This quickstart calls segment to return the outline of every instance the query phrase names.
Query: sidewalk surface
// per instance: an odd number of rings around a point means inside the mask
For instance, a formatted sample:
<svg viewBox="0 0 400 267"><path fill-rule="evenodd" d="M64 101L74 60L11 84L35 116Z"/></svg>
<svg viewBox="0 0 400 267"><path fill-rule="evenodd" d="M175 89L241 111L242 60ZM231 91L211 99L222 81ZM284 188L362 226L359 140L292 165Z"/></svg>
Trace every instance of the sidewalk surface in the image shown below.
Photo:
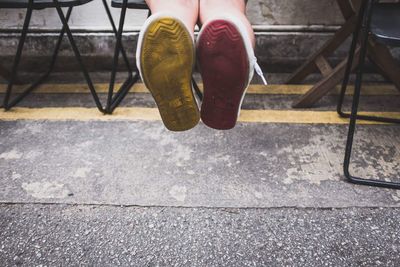
<svg viewBox="0 0 400 267"><path fill-rule="evenodd" d="M334 113L337 94L329 95L313 110L291 110L290 105L304 88L287 86L271 87L252 86L243 106L244 110L237 127L230 131L215 131L202 124L186 133L172 133L164 129L150 95L139 84L113 117L101 115L94 109L91 97L76 84L54 84L33 95L11 112L0 111L0 260L4 266L22 265L27 266L83 265L98 266L302 266L399 266L400 191L351 185L344 180L342 173L343 154L347 131L347 121L338 118ZM357 131L352 171L362 176L394 178L400 175L400 126L361 123ZM400 116L399 93L388 86L381 86L380 94L370 85L362 102L362 111L385 112L394 116ZM0 85L0 101L3 96L4 85Z"/></svg>

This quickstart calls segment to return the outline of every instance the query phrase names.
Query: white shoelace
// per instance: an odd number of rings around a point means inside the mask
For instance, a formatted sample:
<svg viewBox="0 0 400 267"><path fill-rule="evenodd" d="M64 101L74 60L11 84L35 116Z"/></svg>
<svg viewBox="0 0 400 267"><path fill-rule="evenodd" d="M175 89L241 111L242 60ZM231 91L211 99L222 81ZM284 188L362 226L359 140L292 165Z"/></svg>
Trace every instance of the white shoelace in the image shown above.
<svg viewBox="0 0 400 267"><path fill-rule="evenodd" d="M255 59L255 65L254 67L256 72L262 80L264 84L264 85L268 85L268 83L261 68L257 62L257 59Z"/></svg>

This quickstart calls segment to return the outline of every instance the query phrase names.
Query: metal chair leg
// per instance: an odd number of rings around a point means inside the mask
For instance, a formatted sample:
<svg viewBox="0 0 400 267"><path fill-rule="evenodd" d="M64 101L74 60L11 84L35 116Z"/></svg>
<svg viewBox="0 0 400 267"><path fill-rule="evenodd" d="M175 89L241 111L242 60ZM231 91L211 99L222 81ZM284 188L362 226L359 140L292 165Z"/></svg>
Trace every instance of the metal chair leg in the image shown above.
<svg viewBox="0 0 400 267"><path fill-rule="evenodd" d="M130 89L133 85L138 79L138 73L133 77L131 76L126 80L117 93L113 96L116 74L118 66L119 57L120 51L124 56L124 52L122 44L122 40L123 28L124 26L127 7L127 0L124 0L122 5L120 18L118 31L116 33L117 41L116 39L116 44L114 52L114 56L112 69L109 87L108 96L107 100L106 113L111 114L124 98Z"/></svg>
<svg viewBox="0 0 400 267"><path fill-rule="evenodd" d="M7 94L5 100L6 101L4 105L5 109L8 110L16 105L26 97L30 93L44 82L48 78L50 74L53 70L63 38L65 33L65 29L63 26L60 33L53 53L51 59L49 66L47 70L40 78L25 89L17 96L11 101L9 99L12 92L12 88L13 84L9 85L9 90L7 90ZM73 7L70 7L67 12L66 19L68 22L71 15ZM17 52L16 59L19 63L22 51L22 50ZM23 41L24 42L27 34L27 30L26 28L25 36ZM24 28L23 33L24 35ZM31 12L32 14L32 9ZM23 47L23 42L22 44Z"/></svg>
<svg viewBox="0 0 400 267"><path fill-rule="evenodd" d="M198 85L197 84L197 83L194 78L192 78L192 82L195 92L200 100L201 102L203 99L203 95Z"/></svg>
<svg viewBox="0 0 400 267"><path fill-rule="evenodd" d="M337 106L337 112L341 117L345 117L350 114L347 114L342 111L343 103L345 96L350 77L353 63L356 50L358 43L360 32L360 31L363 21L364 16L363 15L365 11L365 7L364 5L360 8L359 12L359 16L357 21L356 28L357 30L354 31L351 45L347 62L345 73L342 84L339 99Z"/></svg>
<svg viewBox="0 0 400 267"><path fill-rule="evenodd" d="M131 87L138 81L140 77L139 75L139 71L136 66L136 68L135 75L131 81L127 80L125 82L121 87L121 88L115 95L112 101L112 103L109 109L108 113L110 113L111 114L124 98L128 92L130 87ZM119 29L119 32L117 36L117 40L119 39L121 40L120 42L122 48L122 36L125 17L127 7L126 5L125 7L125 11L123 10L122 9L124 9L124 5L122 6L121 13ZM148 16L149 18L152 14L150 8L148 12ZM123 23L121 23L121 19L123 19ZM125 0L126 4L127 5L127 1ZM118 49L118 46L115 48ZM125 90L123 89L126 88Z"/></svg>
<svg viewBox="0 0 400 267"><path fill-rule="evenodd" d="M47 73L43 76L47 78L54 68L61 45L66 31L65 27L63 26L60 33L54 50L49 67ZM66 18L66 19L67 24L69 20L73 9L73 7L69 7L67 11Z"/></svg>
<svg viewBox="0 0 400 267"><path fill-rule="evenodd" d="M361 46L359 67L357 71L357 75L356 79L355 88L349 126L348 135L346 146L345 156L344 163L344 172L347 179L351 182L357 184L380 187L396 189L400 189L400 183L392 182L388 182L380 180L372 179L367 179L358 177L351 175L349 169L351 160L351 156L356 125L357 119L359 118L357 114L358 112L359 100L361 91L362 79L366 55L367 49L369 29L369 23L371 18L372 0L363 1L364 9L367 14L363 18L361 41Z"/></svg>
<svg viewBox="0 0 400 267"><path fill-rule="evenodd" d="M58 14L61 21L65 30L69 41L73 50L76 59L79 65L84 76L90 91L92 95L96 105L99 111L105 113L105 109L102 106L92 81L86 68L84 64L83 63L80 53L74 40L73 36L60 5L58 0L53 0L54 3Z"/></svg>
<svg viewBox="0 0 400 267"><path fill-rule="evenodd" d="M13 106L9 104L9 101L14 83L14 82L16 78L19 65L24 45L29 27L32 15L33 9L33 0L30 0L29 3L25 17L25 18L21 35L18 45L17 50L12 69L10 78L4 99L4 103L3 105L5 110L8 110Z"/></svg>
<svg viewBox="0 0 400 267"><path fill-rule="evenodd" d="M113 30L113 32L116 38L118 38L118 31L116 27L115 23L112 17L111 12L106 0L102 0L104 8L105 8L107 15ZM128 70L129 75L132 76L132 68L128 58L125 50L121 43L121 52L126 65Z"/></svg>
<svg viewBox="0 0 400 267"><path fill-rule="evenodd" d="M357 46L359 40L359 36L360 32L355 30L353 37L348 60L344 77L339 98L337 106L337 112L341 117L346 118L350 118L351 114L343 111L343 103L345 96L350 77L355 54ZM357 115L357 119L361 119L363 120L383 122L388 123L400 123L400 119L372 116L361 115ZM362 5L359 12L359 17L357 23L356 29L361 29L362 24L364 19L370 20L372 13L368 14L368 18L365 17L366 7L365 5ZM369 30L369 25L367 25L367 37ZM371 1L370 5L373 5L375 1Z"/></svg>

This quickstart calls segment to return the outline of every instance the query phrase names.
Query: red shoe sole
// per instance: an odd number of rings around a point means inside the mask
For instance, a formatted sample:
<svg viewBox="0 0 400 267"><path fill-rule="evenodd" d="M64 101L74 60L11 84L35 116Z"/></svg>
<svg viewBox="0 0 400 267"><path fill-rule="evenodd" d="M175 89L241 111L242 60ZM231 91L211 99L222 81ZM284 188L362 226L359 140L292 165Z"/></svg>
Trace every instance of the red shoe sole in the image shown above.
<svg viewBox="0 0 400 267"><path fill-rule="evenodd" d="M204 87L204 96L201 111L201 120L208 126L215 129L226 130L233 128L237 121L239 111L244 93L248 84L249 74L249 60L243 38L236 26L230 22L225 20L215 20L204 27L198 41L197 53L200 70L202 76Z"/></svg>

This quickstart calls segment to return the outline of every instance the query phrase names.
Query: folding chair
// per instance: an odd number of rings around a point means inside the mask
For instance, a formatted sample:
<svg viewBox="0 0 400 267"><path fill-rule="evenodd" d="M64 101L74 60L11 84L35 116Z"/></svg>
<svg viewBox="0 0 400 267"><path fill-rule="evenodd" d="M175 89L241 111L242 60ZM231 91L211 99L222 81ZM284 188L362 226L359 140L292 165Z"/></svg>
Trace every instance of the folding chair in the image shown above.
<svg viewBox="0 0 400 267"><path fill-rule="evenodd" d="M79 51L68 24L73 8L79 6L86 4L93 0L0 0L0 8L9 9L14 9L23 8L27 10L22 30L13 64L9 81L4 100L4 109L8 110L13 107L26 97L31 92L40 85L48 78L54 67L57 57L64 35L66 34L73 50L76 59L82 72L99 111L106 113L109 107L104 108L101 103L92 81L86 68L83 63L82 58ZM11 100L12 89L17 80L17 74L23 48L29 28L33 10L47 9L48 8L55 8L62 23L62 27L53 53L51 59L49 67L46 73L22 91L23 92ZM117 31L108 6L106 0L102 0L105 9L109 20L112 26L115 36L117 36ZM120 48L129 71L131 69L125 52L121 44ZM130 72L130 76L125 83L131 83L132 79L131 70ZM62 10L62 6L68 8L66 15L65 16ZM109 99L107 103L113 103Z"/></svg>
<svg viewBox="0 0 400 267"><path fill-rule="evenodd" d="M148 16L150 16L151 12L146 4L145 0L111 0L111 6L117 8L121 9L119 25L117 36L117 43L114 56L114 66L113 64L111 79L110 84L110 88L114 87L115 81L115 77L118 64L119 53L121 46L122 40L121 42L124 26L126 13L127 9L137 9L148 10ZM192 79L193 87L200 100L202 100L203 95L197 84L193 78ZM139 72L140 71L136 70L136 74L134 77L134 83L139 79ZM129 89L125 91L122 91L119 95L122 99ZM115 102L118 106L118 97L117 93ZM113 110L114 106L111 106L111 110Z"/></svg>
<svg viewBox="0 0 400 267"><path fill-rule="evenodd" d="M340 48L348 38L349 36L353 35L357 25L359 7L364 0L336 0L344 19L344 23L340 28L321 48L310 56L303 65L292 74L288 81L289 84L299 84L309 75L317 71L321 73L322 77L311 88L291 105L295 108L310 108L324 96L336 88L336 85L342 82L345 74L347 58L334 66L332 66L327 58ZM389 80L400 90L400 77L398 74L400 71L400 67L391 54L387 46L379 43L371 39L369 43L367 54L370 60L374 62L379 69L385 76ZM358 61L359 55L359 48L356 51L355 61ZM353 64L353 70L357 68L357 64Z"/></svg>
<svg viewBox="0 0 400 267"><path fill-rule="evenodd" d="M396 189L400 189L400 182L391 182L375 179L370 179L362 178L351 175L349 170L354 136L356 125L358 119L390 123L400 123L400 119L371 116L359 115L358 110L364 66L369 38L373 38L376 42L391 46L400 47L400 3L380 3L376 0L363 0L357 24L357 30L354 32L345 74L337 108L337 112L341 117L350 118L349 128L345 154L344 167L344 172L346 177L350 182L358 184ZM345 95L351 72L353 62L358 44L360 44L360 54L359 65L356 73L355 90L352 105L351 114L343 112L342 108Z"/></svg>

